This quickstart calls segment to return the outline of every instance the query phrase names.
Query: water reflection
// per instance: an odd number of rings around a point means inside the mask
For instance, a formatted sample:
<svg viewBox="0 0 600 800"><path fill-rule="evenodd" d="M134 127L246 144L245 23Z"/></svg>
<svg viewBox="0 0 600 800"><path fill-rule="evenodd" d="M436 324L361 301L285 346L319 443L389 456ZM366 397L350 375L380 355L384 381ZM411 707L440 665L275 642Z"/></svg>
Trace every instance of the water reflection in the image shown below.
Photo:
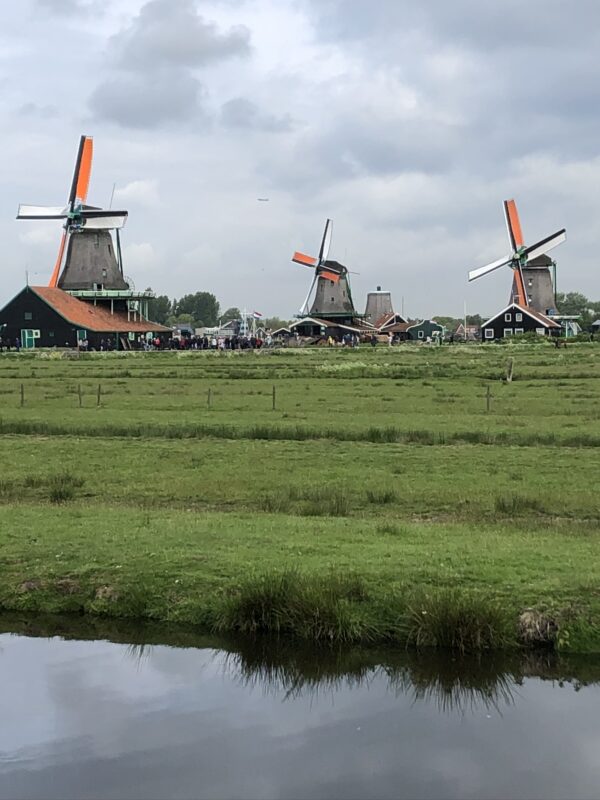
<svg viewBox="0 0 600 800"><path fill-rule="evenodd" d="M556 659L547 653L518 658L459 659L386 651L297 648L285 643L216 640L185 630L121 625L95 620L44 620L18 616L0 621L0 631L12 630L29 636L0 636L0 715L0 798L287 798L420 797L424 798L493 797L593 798L600 783L598 720L600 708L600 660Z"/></svg>
<svg viewBox="0 0 600 800"><path fill-rule="evenodd" d="M489 653L477 656L461 656L433 651L416 653L402 649L323 647L308 646L285 640L219 637L200 635L190 629L110 620L50 616L44 617L13 616L0 617L0 632L5 628L31 636L104 639L126 644L126 656L140 668L150 659L156 645L213 649L223 675L243 687L273 694L285 700L347 689L368 688L373 681L384 682L389 692L410 696L413 702L433 703L440 712L465 712L481 708L500 712L503 707L513 704L524 679L534 677L553 682L559 687L570 686L577 692L582 686L600 683L600 659L580 656L559 655L546 650L509 654Z"/></svg>

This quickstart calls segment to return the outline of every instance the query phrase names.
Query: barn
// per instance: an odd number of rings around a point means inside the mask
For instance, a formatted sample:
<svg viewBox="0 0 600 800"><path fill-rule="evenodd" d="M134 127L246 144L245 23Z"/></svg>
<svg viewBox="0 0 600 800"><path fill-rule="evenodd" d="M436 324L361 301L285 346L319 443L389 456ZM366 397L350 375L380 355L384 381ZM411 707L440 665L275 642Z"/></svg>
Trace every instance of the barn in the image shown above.
<svg viewBox="0 0 600 800"><path fill-rule="evenodd" d="M131 311L110 311L108 307L82 301L57 287L25 286L0 312L0 328L4 340L9 339L13 344L18 337L23 348L46 347L75 347L86 339L90 349L100 349L102 341L107 349L129 349L134 341L149 334L158 335L162 340L170 338L171 332L169 328L142 318L139 313Z"/></svg>
<svg viewBox="0 0 600 800"><path fill-rule="evenodd" d="M525 307L513 302L494 316L481 325L481 341L492 341L531 332L546 336L558 336L562 330L560 324L546 315L530 307Z"/></svg>

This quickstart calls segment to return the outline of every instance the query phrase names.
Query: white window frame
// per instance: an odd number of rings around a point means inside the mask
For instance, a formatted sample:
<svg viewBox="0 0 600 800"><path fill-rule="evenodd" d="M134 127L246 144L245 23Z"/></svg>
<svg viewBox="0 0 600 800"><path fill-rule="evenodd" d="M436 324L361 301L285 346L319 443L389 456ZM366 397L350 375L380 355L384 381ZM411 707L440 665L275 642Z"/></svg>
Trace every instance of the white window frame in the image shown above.
<svg viewBox="0 0 600 800"><path fill-rule="evenodd" d="M485 328L484 331L484 338L487 339L493 339L494 337L494 332L493 328Z"/></svg>
<svg viewBox="0 0 600 800"><path fill-rule="evenodd" d="M514 331L514 335L524 334L524 328L515 328Z"/></svg>
<svg viewBox="0 0 600 800"><path fill-rule="evenodd" d="M506 312L504 316L504 321L507 322L511 322L512 320L512 316L510 312Z"/></svg>
<svg viewBox="0 0 600 800"><path fill-rule="evenodd" d="M513 329L511 328L504 328L503 331L503 337L506 338L513 335Z"/></svg>
<svg viewBox="0 0 600 800"><path fill-rule="evenodd" d="M424 332L423 330L419 330L417 333L418 338L421 339L425 338Z"/></svg>
<svg viewBox="0 0 600 800"><path fill-rule="evenodd" d="M518 322L522 322L523 320L523 316L521 312L516 312L515 315L515 321Z"/></svg>
<svg viewBox="0 0 600 800"><path fill-rule="evenodd" d="M546 333L545 328L541 327L537 327L535 332L539 335L546 335Z"/></svg>

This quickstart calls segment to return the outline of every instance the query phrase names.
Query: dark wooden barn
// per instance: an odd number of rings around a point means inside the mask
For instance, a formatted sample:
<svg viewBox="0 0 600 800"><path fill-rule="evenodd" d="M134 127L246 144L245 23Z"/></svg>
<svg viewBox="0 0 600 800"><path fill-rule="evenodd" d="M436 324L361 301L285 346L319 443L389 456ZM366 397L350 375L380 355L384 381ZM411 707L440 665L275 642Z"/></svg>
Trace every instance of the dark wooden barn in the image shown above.
<svg viewBox="0 0 600 800"><path fill-rule="evenodd" d="M561 328L559 323L542 313L529 307L525 307L514 302L481 325L481 341L491 341L531 332L546 336L555 336L560 334Z"/></svg>
<svg viewBox="0 0 600 800"><path fill-rule="evenodd" d="M114 349L128 349L135 340L150 333L157 335L162 339L169 338L171 334L170 329L157 323L151 322L132 312L115 311L80 300L59 288L27 286L10 301L0 312L0 326L4 342L8 339L13 343L18 338L24 348L41 347L75 347L85 339L90 349L100 349L102 340L107 348L109 342Z"/></svg>

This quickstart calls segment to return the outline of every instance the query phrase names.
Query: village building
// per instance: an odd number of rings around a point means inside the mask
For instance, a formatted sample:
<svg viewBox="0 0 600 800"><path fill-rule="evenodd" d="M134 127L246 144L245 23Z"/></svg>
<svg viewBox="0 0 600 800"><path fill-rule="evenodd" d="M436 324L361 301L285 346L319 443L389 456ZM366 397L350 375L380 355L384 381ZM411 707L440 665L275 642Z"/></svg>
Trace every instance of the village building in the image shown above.
<svg viewBox="0 0 600 800"><path fill-rule="evenodd" d="M482 341L490 341L519 335L527 333L534 333L545 336L555 336L561 333L561 325L557 321L544 314L530 307L525 307L513 302L481 325L481 331Z"/></svg>
<svg viewBox="0 0 600 800"><path fill-rule="evenodd" d="M323 318L311 317L305 317L290 324L289 329L291 335L303 338L318 339L331 337L337 341L341 341L347 334L362 336L366 333L372 333L376 330L370 326L366 329L364 325L348 325L341 321Z"/></svg>
<svg viewBox="0 0 600 800"><path fill-rule="evenodd" d="M412 320L412 321L396 323L382 329L381 333L391 333L397 341L411 341L420 342L437 341L441 342L444 335L444 327L434 320Z"/></svg>
<svg viewBox="0 0 600 800"><path fill-rule="evenodd" d="M130 349L140 337L155 336L164 337L171 329L156 323L150 323L135 312L112 312L103 306L83 301L56 287L25 286L0 312L0 324L3 340L14 342L19 339L23 348L45 347L74 348L86 342L89 349Z"/></svg>
<svg viewBox="0 0 600 800"><path fill-rule="evenodd" d="M481 328L477 325L465 325L462 321L452 333L452 337L456 340L469 341L479 341L481 337Z"/></svg>

